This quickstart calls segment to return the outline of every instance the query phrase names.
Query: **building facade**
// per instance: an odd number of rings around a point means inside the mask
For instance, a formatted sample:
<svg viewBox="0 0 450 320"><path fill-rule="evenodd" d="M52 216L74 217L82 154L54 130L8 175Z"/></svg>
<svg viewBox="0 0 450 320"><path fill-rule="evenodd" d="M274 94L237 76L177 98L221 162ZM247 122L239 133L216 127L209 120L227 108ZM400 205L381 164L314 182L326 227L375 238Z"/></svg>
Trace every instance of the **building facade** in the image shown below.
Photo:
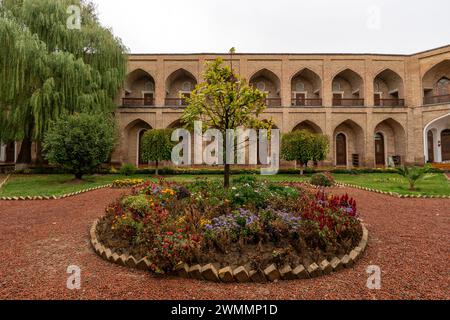
<svg viewBox="0 0 450 320"><path fill-rule="evenodd" d="M327 135L330 139L330 151L325 165L348 167L383 167L391 164L422 164L426 162L450 162L450 45L411 55L352 54L237 54L233 56L233 68L253 85L268 94L267 107L262 119L272 119L282 133L303 129ZM118 107L115 113L120 125L121 141L112 158L114 164L129 163L139 165L140 139L145 131L152 128L176 128L186 105L180 94L187 96L202 79L205 63L221 57L225 63L230 63L230 56L226 54L131 54L128 63L128 74L122 91L117 100ZM14 144L1 146L0 161L15 158Z"/></svg>

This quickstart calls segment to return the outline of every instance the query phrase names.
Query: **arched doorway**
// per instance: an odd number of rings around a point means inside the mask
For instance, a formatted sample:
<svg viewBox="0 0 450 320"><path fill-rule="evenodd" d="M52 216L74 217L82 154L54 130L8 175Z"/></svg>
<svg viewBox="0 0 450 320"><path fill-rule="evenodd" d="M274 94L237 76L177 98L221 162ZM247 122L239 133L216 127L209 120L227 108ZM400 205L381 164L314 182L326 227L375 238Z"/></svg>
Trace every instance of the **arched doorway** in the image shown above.
<svg viewBox="0 0 450 320"><path fill-rule="evenodd" d="M434 135L432 131L430 129L427 134L428 146L428 161L429 163L433 163L435 162L434 153Z"/></svg>
<svg viewBox="0 0 450 320"><path fill-rule="evenodd" d="M384 166L386 165L385 148L385 142L384 135L381 133L376 133L375 136L375 157L376 165L379 166Z"/></svg>
<svg viewBox="0 0 450 320"><path fill-rule="evenodd" d="M450 161L450 129L446 129L441 132L441 147L442 157L442 161Z"/></svg>
<svg viewBox="0 0 450 320"><path fill-rule="evenodd" d="M345 135L346 134L340 133L336 136L336 165L339 166L347 166L347 139Z"/></svg>
<svg viewBox="0 0 450 320"><path fill-rule="evenodd" d="M446 114L432 121L427 125L425 127L423 133L424 149L423 147L425 162L435 162L433 163L450 162L450 114Z"/></svg>

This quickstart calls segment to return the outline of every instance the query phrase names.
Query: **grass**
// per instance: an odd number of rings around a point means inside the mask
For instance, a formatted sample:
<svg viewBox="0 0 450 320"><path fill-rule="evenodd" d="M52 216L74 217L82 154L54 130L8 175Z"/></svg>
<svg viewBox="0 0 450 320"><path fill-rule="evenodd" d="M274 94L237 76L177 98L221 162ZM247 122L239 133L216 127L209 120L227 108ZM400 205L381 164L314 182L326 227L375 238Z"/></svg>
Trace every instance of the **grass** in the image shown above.
<svg viewBox="0 0 450 320"><path fill-rule="evenodd" d="M403 177L397 174L371 173L373 174L360 174L356 175L342 174L334 174L336 181L375 189L389 192L393 192L404 195L450 195L450 184L446 177L442 174L429 174L423 179L417 182L415 191L410 191L408 181Z"/></svg>
<svg viewBox="0 0 450 320"><path fill-rule="evenodd" d="M135 175L131 177L127 177L122 175L101 175L85 176L81 182L74 183L72 175L12 175L10 179L7 183L0 191L0 197L41 196L61 195L111 183L115 180L129 178L140 178L153 181L157 181L154 176L144 175ZM372 174L360 174L356 175L342 174L334 174L336 181L346 183L402 194L443 195L450 195L450 184L442 174L432 174L417 183L417 190L413 192L409 191L406 179L396 174L374 173ZM309 176L281 174L274 176L258 176L259 179L274 182L300 182L309 180ZM202 175L198 176L190 175L181 175L179 176L169 176L165 179L169 181L184 182L192 181L198 178L217 179L222 179L222 175Z"/></svg>

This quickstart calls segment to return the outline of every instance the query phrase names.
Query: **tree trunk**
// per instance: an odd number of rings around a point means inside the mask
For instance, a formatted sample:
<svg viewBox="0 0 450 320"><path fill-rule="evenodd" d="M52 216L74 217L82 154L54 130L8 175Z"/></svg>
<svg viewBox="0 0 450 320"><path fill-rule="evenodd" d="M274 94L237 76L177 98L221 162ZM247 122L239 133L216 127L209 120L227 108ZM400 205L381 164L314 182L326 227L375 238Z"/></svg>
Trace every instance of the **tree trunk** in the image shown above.
<svg viewBox="0 0 450 320"><path fill-rule="evenodd" d="M21 147L16 163L22 165L27 164L25 165L30 165L32 162L31 152L32 150L32 142L31 138L27 137L22 141Z"/></svg>
<svg viewBox="0 0 450 320"><path fill-rule="evenodd" d="M230 187L230 179L231 165L227 164L225 164L224 177L224 188L227 189Z"/></svg>
<svg viewBox="0 0 450 320"><path fill-rule="evenodd" d="M45 164L45 160L42 153L42 143L41 141L37 141L36 144L36 164L39 166L41 166Z"/></svg>
<svg viewBox="0 0 450 320"><path fill-rule="evenodd" d="M159 163L160 162L156 161L156 171L155 172L156 176L159 176Z"/></svg>
<svg viewBox="0 0 450 320"><path fill-rule="evenodd" d="M300 175L303 176L304 174L304 165L301 161L300 163Z"/></svg>

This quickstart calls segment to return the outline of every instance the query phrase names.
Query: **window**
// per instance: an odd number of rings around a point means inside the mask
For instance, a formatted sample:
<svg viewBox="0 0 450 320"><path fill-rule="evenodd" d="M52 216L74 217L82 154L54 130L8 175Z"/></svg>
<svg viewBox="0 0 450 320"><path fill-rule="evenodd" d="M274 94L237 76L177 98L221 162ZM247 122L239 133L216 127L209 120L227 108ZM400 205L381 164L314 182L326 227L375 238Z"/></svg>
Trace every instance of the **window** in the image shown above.
<svg viewBox="0 0 450 320"><path fill-rule="evenodd" d="M192 86L191 82L187 81L183 83L182 86L182 91L187 92L193 91L192 90Z"/></svg>
<svg viewBox="0 0 450 320"><path fill-rule="evenodd" d="M296 85L296 90L297 92L301 92L305 91L305 86L303 82L298 82Z"/></svg>
<svg viewBox="0 0 450 320"><path fill-rule="evenodd" d="M153 82L149 81L147 82L146 82L144 87L144 91L149 92L154 92L154 86Z"/></svg>
<svg viewBox="0 0 450 320"><path fill-rule="evenodd" d="M341 88L341 84L338 82L334 82L333 85L333 90L334 92L338 92L342 91Z"/></svg>
<svg viewBox="0 0 450 320"><path fill-rule="evenodd" d="M266 84L263 82L261 81L257 83L257 89L263 92L267 91L266 90Z"/></svg>

